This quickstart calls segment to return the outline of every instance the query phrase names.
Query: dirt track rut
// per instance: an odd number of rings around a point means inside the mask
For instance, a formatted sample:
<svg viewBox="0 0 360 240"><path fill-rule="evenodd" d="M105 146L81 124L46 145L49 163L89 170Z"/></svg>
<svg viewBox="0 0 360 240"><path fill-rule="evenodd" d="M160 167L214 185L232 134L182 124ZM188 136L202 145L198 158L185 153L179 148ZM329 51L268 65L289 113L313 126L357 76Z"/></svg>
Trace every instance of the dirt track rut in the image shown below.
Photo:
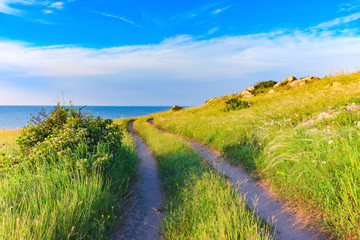
<svg viewBox="0 0 360 240"><path fill-rule="evenodd" d="M276 230L275 239L282 240L315 240L320 239L319 235L314 231L303 226L302 218L295 213L290 211L281 200L274 197L270 190L263 186L262 186L240 167L232 166L220 156L220 154L208 147L191 140L187 140L198 153L201 156L211 162L215 169L227 176L234 187L239 187L238 193L243 196L246 195L246 201L251 208L257 210L259 215L264 219L272 223ZM161 131L166 132L166 131L154 125L152 120L147 121L153 126Z"/></svg>
<svg viewBox="0 0 360 240"><path fill-rule="evenodd" d="M140 162L138 169L138 175L139 177L136 183L130 200L131 206L130 206L123 222L114 236L113 239L120 240L151 240L160 239L161 235L161 223L163 217L159 210L163 205L163 194L159 177L158 172L157 162L151 154L149 148L137 134L134 129L133 124L131 122L129 129L134 138Z"/></svg>

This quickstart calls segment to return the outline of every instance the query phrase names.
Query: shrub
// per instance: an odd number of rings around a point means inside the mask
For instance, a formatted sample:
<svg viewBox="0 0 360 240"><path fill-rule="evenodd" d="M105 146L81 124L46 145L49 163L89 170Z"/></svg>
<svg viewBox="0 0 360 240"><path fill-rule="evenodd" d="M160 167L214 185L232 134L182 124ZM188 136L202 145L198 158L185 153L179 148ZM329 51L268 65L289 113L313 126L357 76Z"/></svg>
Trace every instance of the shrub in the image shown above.
<svg viewBox="0 0 360 240"><path fill-rule="evenodd" d="M112 124L112 120L108 119L104 120L99 117L95 118L91 116L88 116L72 106L68 107L57 105L51 113L47 114L43 111L37 116L33 117L34 121L31 122L27 128L25 128L17 140L20 152L25 162L32 164L40 164L44 161L51 162L66 161L68 166L75 167L88 170L101 168L105 170L109 169L114 159L114 154L121 148L122 132L119 126Z"/></svg>
<svg viewBox="0 0 360 240"><path fill-rule="evenodd" d="M72 106L66 107L58 105L49 114L44 111L34 116L28 127L23 130L17 141L20 146L19 152L5 152L4 156L0 156L0 239L110 239L110 231L105 230L117 225L125 206L124 199L129 193L129 186L136 173L137 160L135 146L129 133L118 125L112 124L112 120L105 120L88 116Z"/></svg>
<svg viewBox="0 0 360 240"><path fill-rule="evenodd" d="M232 98L225 102L226 105L224 111L238 110L242 109L247 108L249 107L249 103L245 101L238 98Z"/></svg>
<svg viewBox="0 0 360 240"><path fill-rule="evenodd" d="M277 82L272 80L268 80L270 81L263 81L254 85L254 89L256 90L253 91L253 95L257 95L258 94L263 93L269 88L273 87Z"/></svg>

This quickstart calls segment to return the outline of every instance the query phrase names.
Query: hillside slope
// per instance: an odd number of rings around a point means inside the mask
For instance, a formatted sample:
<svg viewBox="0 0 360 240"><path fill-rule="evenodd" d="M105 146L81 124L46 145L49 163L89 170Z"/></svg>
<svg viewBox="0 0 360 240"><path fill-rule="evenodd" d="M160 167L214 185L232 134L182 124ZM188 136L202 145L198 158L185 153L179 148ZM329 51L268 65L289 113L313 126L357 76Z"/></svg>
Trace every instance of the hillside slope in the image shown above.
<svg viewBox="0 0 360 240"><path fill-rule="evenodd" d="M298 84L286 82L274 86L265 85L251 97L248 93L236 94L215 98L200 106L177 111L169 111L153 115L154 123L165 129L210 145L219 151L236 164L243 165L247 170L255 173L264 180L281 196L312 219L310 223L315 223L336 238L345 239L359 239L360 233L359 223L360 219L360 114L360 73L353 73L319 79L304 80ZM254 89L250 88L246 91L254 93Z"/></svg>

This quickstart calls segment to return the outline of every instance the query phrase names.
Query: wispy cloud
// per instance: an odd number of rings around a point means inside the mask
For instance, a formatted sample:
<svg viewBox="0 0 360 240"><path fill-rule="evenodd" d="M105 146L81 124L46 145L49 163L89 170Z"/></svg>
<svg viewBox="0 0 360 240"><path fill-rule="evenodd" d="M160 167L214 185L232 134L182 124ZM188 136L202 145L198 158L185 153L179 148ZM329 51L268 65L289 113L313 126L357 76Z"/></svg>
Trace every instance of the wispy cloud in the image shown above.
<svg viewBox="0 0 360 240"><path fill-rule="evenodd" d="M322 29L328 29L337 26L341 25L358 20L359 18L360 20L360 12L358 12L356 13L350 14L350 15L334 19L333 20L321 23L314 27L310 28L311 30Z"/></svg>
<svg viewBox="0 0 360 240"><path fill-rule="evenodd" d="M37 3L31 0L0 0L0 13L3 13L13 15L20 15L22 11L13 7L12 5L18 5L16 4L25 5L31 5Z"/></svg>
<svg viewBox="0 0 360 240"><path fill-rule="evenodd" d="M184 35L168 39L157 45L145 45L100 49L92 49L67 46L31 47L26 45L12 42L0 42L0 69L16 69L26 76L56 76L60 77L73 76L85 76L115 74L122 76L131 72L139 74L143 77L165 75L190 80L206 80L225 78L234 78L266 71L281 70L286 72L290 69L297 72L304 71L315 73L330 67L339 66L346 64L352 65L360 61L360 37L348 36L331 36L326 32L316 35L304 32L298 32L290 34L282 34L272 33L230 37L221 37L208 40L198 40L192 36Z"/></svg>
<svg viewBox="0 0 360 240"><path fill-rule="evenodd" d="M53 10L45 9L41 11L45 14L52 14L53 12Z"/></svg>
<svg viewBox="0 0 360 240"><path fill-rule="evenodd" d="M99 49L86 48L73 46L60 46L34 47L29 44L9 41L0 41L0 72L1 80L9 85L22 79L36 81L36 79L46 79L47 84L66 91L74 91L74 96L87 93L88 105L95 95L102 99L109 99L108 103L112 103L110 95L113 94L113 98L124 95L123 100L142 105L138 96L140 91L145 97L140 99L156 99L168 93L161 101L150 100L145 104L170 104L176 102L182 104L193 104L201 103L205 98L222 94L231 91L239 91L250 84L263 80L281 80L287 76L326 75L329 68L335 69L340 68L356 69L360 61L360 36L356 34L354 29L349 29L346 33L340 35L329 30L321 30L313 32L307 30L301 31L272 32L259 34L217 37L205 40L193 36L183 35L167 39L158 44L129 46ZM3 96L0 90L0 104L9 103L8 99ZM172 92L174 88L179 92L186 92L186 96ZM188 94L193 94L193 98L187 102L180 99L188 99ZM18 97L22 98L14 89L13 94ZM206 90L209 85L213 86L213 90ZM201 86L202 94L197 91Z"/></svg>
<svg viewBox="0 0 360 240"><path fill-rule="evenodd" d="M211 35L218 31L219 29L219 27L216 27L211 29L208 31L209 36L210 35Z"/></svg>
<svg viewBox="0 0 360 240"><path fill-rule="evenodd" d="M53 13L54 9L60 10L64 8L65 2L57 1L55 2L47 0L43 1L31 0L0 0L0 13L10 14L11 15L22 16L24 15L24 11L19 9L18 6L32 6L37 5L46 7L47 8L42 10L43 13L48 14ZM69 0L66 2L71 2L74 0Z"/></svg>
<svg viewBox="0 0 360 240"><path fill-rule="evenodd" d="M64 6L64 2L54 2L50 4L47 6L51 8L62 9Z"/></svg>
<svg viewBox="0 0 360 240"><path fill-rule="evenodd" d="M350 11L356 9L360 7L360 0L358 0L348 3L344 3L340 4L340 11Z"/></svg>
<svg viewBox="0 0 360 240"><path fill-rule="evenodd" d="M216 15L225 11L229 9L230 7L231 6L227 6L223 8L219 8L213 11L212 10L212 14Z"/></svg>
<svg viewBox="0 0 360 240"><path fill-rule="evenodd" d="M95 11L89 11L92 13L100 15L107 17L114 18L125 22L133 25L137 27L139 27L141 26L132 21L124 17L120 16L107 13Z"/></svg>
<svg viewBox="0 0 360 240"><path fill-rule="evenodd" d="M196 17L206 12L206 13L213 8L221 4L223 2L213 2L215 3L208 4L185 12L174 16L170 19L179 21L184 20L188 20Z"/></svg>

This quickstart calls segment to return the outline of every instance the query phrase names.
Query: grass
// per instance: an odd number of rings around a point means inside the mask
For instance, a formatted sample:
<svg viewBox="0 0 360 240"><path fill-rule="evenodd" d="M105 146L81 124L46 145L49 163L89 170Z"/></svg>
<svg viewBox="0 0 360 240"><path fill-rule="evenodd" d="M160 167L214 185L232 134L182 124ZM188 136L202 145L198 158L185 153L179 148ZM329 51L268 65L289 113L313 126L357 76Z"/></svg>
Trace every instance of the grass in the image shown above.
<svg viewBox="0 0 360 240"><path fill-rule="evenodd" d="M10 131L0 132L0 141L15 147L10 151L5 152L10 156L4 157L0 170L0 239L86 239L110 239L110 231L112 226L117 226L119 221L122 216L125 205L124 200L128 193L128 187L134 177L137 164L136 150L131 135L124 130L121 145L114 153L114 164L104 173L100 169L87 173L78 168L69 168L67 155L57 161L42 161L38 157L36 166L22 162L20 158L13 165L3 161L16 157L17 150L14 140L19 131ZM84 154L90 158L93 156L84 153L81 145L71 146L74 151L71 155L73 159L84 160ZM99 146L97 152L98 156L104 156L109 153L107 149Z"/></svg>
<svg viewBox="0 0 360 240"><path fill-rule="evenodd" d="M0 146L9 145L14 145L16 144L16 140L21 131L21 129L9 130L4 129L0 129Z"/></svg>
<svg viewBox="0 0 360 240"><path fill-rule="evenodd" d="M167 200L166 205L166 216L163 225L163 234L165 239L271 239L269 226L255 215L252 211L247 208L243 199L237 195L235 190L225 181L224 177L220 176L213 171L208 162L204 160L194 152L188 143L170 134L165 134L154 128L147 123L145 118L135 121L134 126L142 138L147 142L158 162L161 177Z"/></svg>
<svg viewBox="0 0 360 240"><path fill-rule="evenodd" d="M198 107L186 109L180 112L166 112L153 115L155 124L173 132L206 143L217 149L236 163L242 165L249 171L257 173L260 178L267 179L271 187L282 197L295 205L312 218L313 222L317 224L332 236L342 239L359 239L360 233L359 223L360 219L360 159L359 155L360 145L360 115L357 111L350 112L346 110L346 106L354 103L359 105L360 93L360 73L333 75L313 82L304 86L292 88L286 86L275 89L275 93L269 95L263 94L246 100L251 104L249 108L228 112L221 111L225 103L230 97L219 98ZM335 113L333 118L321 119L319 114L332 109Z"/></svg>

